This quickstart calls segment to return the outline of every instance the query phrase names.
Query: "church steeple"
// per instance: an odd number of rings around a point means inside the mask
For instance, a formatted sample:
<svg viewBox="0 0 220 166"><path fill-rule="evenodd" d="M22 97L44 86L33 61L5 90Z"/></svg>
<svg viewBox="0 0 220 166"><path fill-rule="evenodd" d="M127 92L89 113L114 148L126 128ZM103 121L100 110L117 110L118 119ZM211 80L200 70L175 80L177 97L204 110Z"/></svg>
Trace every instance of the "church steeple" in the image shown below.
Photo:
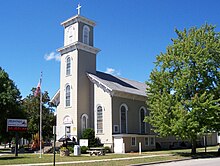
<svg viewBox="0 0 220 166"><path fill-rule="evenodd" d="M87 118L85 127L93 127L93 111L94 107L93 103L93 98L94 94L93 87L87 76L87 73L96 73L96 55L100 50L94 47L93 36L93 31L95 26L95 22L91 20L80 15L80 10L81 6L78 4L77 11L78 9L77 15L73 16L60 24L64 27L64 46L58 50L61 54L60 77L60 101L59 110L60 110L57 124L67 129L62 131L63 132L59 134L61 138L64 134L69 134L77 138L81 134L83 130L81 122L86 119L81 119L86 116ZM66 124L65 118L67 117L71 119L71 123ZM65 131L69 131L69 133L65 133Z"/></svg>
<svg viewBox="0 0 220 166"><path fill-rule="evenodd" d="M80 15L76 15L63 22L61 24L64 28L64 47L58 50L59 51L61 51L61 55L63 50L63 49L67 48L67 47L75 45L75 46L79 45L87 51L88 51L95 54L99 52L99 49L98 49L92 46L94 46L94 32L95 22Z"/></svg>
<svg viewBox="0 0 220 166"><path fill-rule="evenodd" d="M93 31L95 24L96 26L95 22L80 15L80 6L78 6L78 15L76 15L61 23L61 24L64 28L64 46L67 46L77 42L79 42L93 47L94 44L93 39Z"/></svg>

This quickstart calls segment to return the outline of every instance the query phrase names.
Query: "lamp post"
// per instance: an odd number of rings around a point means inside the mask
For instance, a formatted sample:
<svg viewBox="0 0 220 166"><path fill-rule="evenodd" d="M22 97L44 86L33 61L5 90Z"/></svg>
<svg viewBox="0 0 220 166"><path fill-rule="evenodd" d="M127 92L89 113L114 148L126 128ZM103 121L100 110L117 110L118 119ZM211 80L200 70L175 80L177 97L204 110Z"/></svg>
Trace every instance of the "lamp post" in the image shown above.
<svg viewBox="0 0 220 166"><path fill-rule="evenodd" d="M54 158L53 165L55 166L55 153L56 139L56 126L53 126L53 130L54 138L54 145L53 150Z"/></svg>

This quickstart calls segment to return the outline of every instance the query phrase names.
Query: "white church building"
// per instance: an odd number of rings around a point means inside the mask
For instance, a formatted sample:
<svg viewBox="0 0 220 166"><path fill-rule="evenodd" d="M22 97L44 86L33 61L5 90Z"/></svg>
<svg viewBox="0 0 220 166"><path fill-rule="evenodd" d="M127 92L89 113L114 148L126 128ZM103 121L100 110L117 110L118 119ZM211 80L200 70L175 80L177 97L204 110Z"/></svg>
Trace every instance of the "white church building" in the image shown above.
<svg viewBox="0 0 220 166"><path fill-rule="evenodd" d="M95 22L82 16L78 12L78 15L72 17L61 23L64 28L64 46L58 49L61 55L60 74L60 89L51 100L57 105L57 139L67 137L78 140L80 139L83 131L87 128L93 128L95 132L95 136L99 138L104 146L110 146L115 153L120 153L138 150L139 144L141 141L142 150L146 150L155 149L155 134L151 132L150 125L144 122L143 123L144 117L148 115L149 113L146 107L146 84L104 73L96 70L96 58L100 49L94 47L94 32Z"/></svg>

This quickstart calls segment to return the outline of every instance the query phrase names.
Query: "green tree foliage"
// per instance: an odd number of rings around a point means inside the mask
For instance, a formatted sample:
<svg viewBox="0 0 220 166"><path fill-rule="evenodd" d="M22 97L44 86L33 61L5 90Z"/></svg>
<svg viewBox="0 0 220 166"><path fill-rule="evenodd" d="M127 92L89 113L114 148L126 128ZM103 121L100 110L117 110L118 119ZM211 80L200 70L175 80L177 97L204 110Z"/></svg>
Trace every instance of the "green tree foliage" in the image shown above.
<svg viewBox="0 0 220 166"><path fill-rule="evenodd" d="M88 139L88 145L89 143L88 147L97 147L102 146L101 142L99 138L95 138L95 133L93 129L89 128L88 128L84 130L82 135L82 139Z"/></svg>
<svg viewBox="0 0 220 166"><path fill-rule="evenodd" d="M168 46L166 52L158 55L155 64L156 65L154 69L151 73L148 83L147 94L148 98L147 101L150 111L150 116L145 119L154 127L155 131L161 136L165 136L174 135L183 139L191 140L193 145L192 153L196 153L196 140L198 135L206 132L219 131L220 125L220 88L219 84L220 72L220 33L216 32L214 26L205 24L199 28L194 27L188 30L180 31L176 30L177 38L172 40L172 45Z"/></svg>
<svg viewBox="0 0 220 166"><path fill-rule="evenodd" d="M19 118L23 118L24 116L24 114L23 114L20 106L21 96L19 91L14 82L10 79L8 74L0 67L0 115L0 142L3 141L10 141L10 140L13 135L13 133L7 133L6 130L7 123L7 119Z"/></svg>
<svg viewBox="0 0 220 166"><path fill-rule="evenodd" d="M28 121L28 133L27 137L30 139L32 138L33 134L35 134L39 132L40 110L40 93L38 96L34 96L34 91L35 93L36 88L33 88L32 91L31 95L30 93L26 98L24 98L22 103L23 109L27 117ZM51 106L49 100L50 102L50 98L47 91L45 91L42 95L42 132L43 140L47 140L53 137L53 127L55 124L55 117Z"/></svg>

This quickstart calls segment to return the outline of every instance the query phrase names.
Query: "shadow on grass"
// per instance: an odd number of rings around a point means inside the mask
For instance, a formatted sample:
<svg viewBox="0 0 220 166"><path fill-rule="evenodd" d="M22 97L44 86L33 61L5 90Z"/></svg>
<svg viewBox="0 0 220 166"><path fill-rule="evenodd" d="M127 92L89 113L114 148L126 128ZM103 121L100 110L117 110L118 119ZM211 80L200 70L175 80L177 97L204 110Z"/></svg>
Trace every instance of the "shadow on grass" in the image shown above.
<svg viewBox="0 0 220 166"><path fill-rule="evenodd" d="M0 151L0 154L13 154L9 151Z"/></svg>
<svg viewBox="0 0 220 166"><path fill-rule="evenodd" d="M4 156L6 157L2 156L0 157L0 161L3 160L8 160L21 159L25 158L26 157L22 157L16 156L18 157L12 156Z"/></svg>
<svg viewBox="0 0 220 166"><path fill-rule="evenodd" d="M185 157L190 157L194 159L203 158L211 158L220 157L220 154L217 152L199 152L195 154L188 153L184 152L177 152L173 154L175 155L179 155Z"/></svg>

